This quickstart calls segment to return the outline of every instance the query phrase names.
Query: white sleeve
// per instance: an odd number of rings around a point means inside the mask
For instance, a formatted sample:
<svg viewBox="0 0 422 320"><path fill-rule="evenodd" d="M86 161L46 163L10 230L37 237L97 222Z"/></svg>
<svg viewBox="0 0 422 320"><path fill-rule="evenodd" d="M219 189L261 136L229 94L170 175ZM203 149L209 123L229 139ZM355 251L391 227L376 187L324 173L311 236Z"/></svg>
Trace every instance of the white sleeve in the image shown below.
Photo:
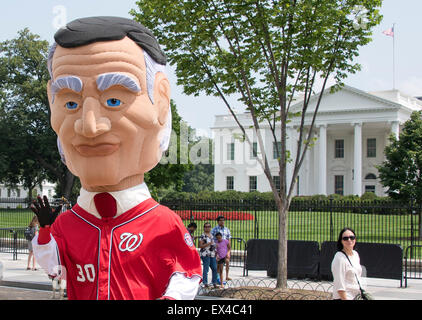
<svg viewBox="0 0 422 320"><path fill-rule="evenodd" d="M46 244L42 245L38 244L38 233L32 240L33 251L35 258L37 262L44 270L47 274L54 277L58 275L63 266L61 266L59 254L58 247L53 235L51 235L51 240Z"/></svg>
<svg viewBox="0 0 422 320"><path fill-rule="evenodd" d="M333 288L337 291L341 290L342 291L346 291L346 284L345 280L346 272L346 268L344 259L341 259L337 254L333 260L331 267L333 276Z"/></svg>
<svg viewBox="0 0 422 320"><path fill-rule="evenodd" d="M173 298L177 300L193 300L198 292L199 284L201 279L199 276L193 275L192 278L188 278L182 273L174 273L170 279L169 284L165 293L164 296L168 296Z"/></svg>

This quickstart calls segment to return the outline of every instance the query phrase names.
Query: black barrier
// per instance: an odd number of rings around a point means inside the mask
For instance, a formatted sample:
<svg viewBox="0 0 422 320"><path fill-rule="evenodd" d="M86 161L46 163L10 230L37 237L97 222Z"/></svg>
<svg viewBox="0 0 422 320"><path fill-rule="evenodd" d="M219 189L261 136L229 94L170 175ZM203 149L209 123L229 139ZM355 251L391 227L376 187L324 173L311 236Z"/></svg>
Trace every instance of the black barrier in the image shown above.
<svg viewBox="0 0 422 320"><path fill-rule="evenodd" d="M359 254L360 258L360 263L366 270L365 278L366 277L392 279L400 280L400 286L402 286L403 254L403 250L400 245L390 244L368 243L357 242L355 249ZM319 269L321 278L328 280L332 280L331 263L337 250L336 246L336 242L327 242L322 242L320 257L320 267Z"/></svg>
<svg viewBox="0 0 422 320"><path fill-rule="evenodd" d="M248 270L267 270L273 265L277 263L277 246L278 242L277 240L263 239L251 239L246 243L247 252L245 268L247 273Z"/></svg>
<svg viewBox="0 0 422 320"><path fill-rule="evenodd" d="M288 240L287 256L287 274L288 278L318 278L319 254L319 247L318 242L310 241ZM247 257L246 270L267 270L267 274L272 277L276 276L278 263L278 241L265 239L261 240L255 239L250 239L247 244Z"/></svg>
<svg viewBox="0 0 422 320"><path fill-rule="evenodd" d="M321 244L320 258L319 273L320 278L331 281L334 279L333 278L331 270L331 264L335 254L337 251L337 244L336 242L326 241Z"/></svg>
<svg viewBox="0 0 422 320"><path fill-rule="evenodd" d="M402 280L403 276L402 272L403 268L403 250L400 245L392 244L366 243L360 243L358 242L355 247L355 250L359 253L361 265L366 268L366 277L393 279L400 280L402 287Z"/></svg>
<svg viewBox="0 0 422 320"><path fill-rule="evenodd" d="M337 251L336 242L330 241L322 242L320 251L318 242L306 241L288 240L288 278L317 278L327 280L332 280L331 265L334 256ZM355 249L359 253L361 265L366 269L365 277L392 279L400 280L400 286L402 286L403 250L400 245L390 244L364 243L357 243ZM246 270L267 270L267 274L272 277L276 276L278 261L278 241L265 239L252 239L247 242L247 249Z"/></svg>

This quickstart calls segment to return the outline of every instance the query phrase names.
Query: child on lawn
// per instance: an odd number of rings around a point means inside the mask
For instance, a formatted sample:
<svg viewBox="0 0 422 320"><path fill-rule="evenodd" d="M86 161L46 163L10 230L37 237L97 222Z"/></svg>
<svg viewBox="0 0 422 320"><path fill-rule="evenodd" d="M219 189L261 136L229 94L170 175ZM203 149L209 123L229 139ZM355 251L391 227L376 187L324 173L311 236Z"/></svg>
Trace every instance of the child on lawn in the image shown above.
<svg viewBox="0 0 422 320"><path fill-rule="evenodd" d="M217 257L216 255L217 263L217 272L219 273L220 277L220 283L221 287L224 287L223 280L223 270L226 259L230 259L231 247L229 240L225 239L222 238L222 235L219 231L216 235L217 242L216 243L216 247ZM226 268L226 280L229 280L228 275L228 271Z"/></svg>

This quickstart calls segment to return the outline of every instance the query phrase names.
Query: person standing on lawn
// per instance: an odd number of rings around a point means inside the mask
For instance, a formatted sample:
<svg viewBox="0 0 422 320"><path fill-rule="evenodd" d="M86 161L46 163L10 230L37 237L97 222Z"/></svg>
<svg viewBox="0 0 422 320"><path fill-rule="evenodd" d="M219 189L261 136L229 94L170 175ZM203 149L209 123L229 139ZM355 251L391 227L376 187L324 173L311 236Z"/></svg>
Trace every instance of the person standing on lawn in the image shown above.
<svg viewBox="0 0 422 320"><path fill-rule="evenodd" d="M221 233L222 239L228 240L229 244L230 243L231 235L230 230L226 227L224 225L225 221L225 217L221 215L219 216L218 216L216 220L218 224L217 226L212 229L211 233L214 237L214 241L217 242L217 238L216 237L217 233ZM229 273L230 255L230 251L229 251L225 259L226 271L226 281L231 280L228 275ZM222 278L221 280L221 284L223 284Z"/></svg>

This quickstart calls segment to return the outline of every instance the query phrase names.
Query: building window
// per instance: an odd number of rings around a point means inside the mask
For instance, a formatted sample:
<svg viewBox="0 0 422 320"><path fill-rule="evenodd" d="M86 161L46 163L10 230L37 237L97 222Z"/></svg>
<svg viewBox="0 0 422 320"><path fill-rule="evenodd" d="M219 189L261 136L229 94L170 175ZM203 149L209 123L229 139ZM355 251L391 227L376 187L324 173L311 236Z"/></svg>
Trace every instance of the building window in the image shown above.
<svg viewBox="0 0 422 320"><path fill-rule="evenodd" d="M7 189L7 197L10 198L11 196L11 189L9 189L11 188Z"/></svg>
<svg viewBox="0 0 422 320"><path fill-rule="evenodd" d="M20 198L21 194L21 190L20 189L16 189L16 192L17 198Z"/></svg>
<svg viewBox="0 0 422 320"><path fill-rule="evenodd" d="M367 180L374 180L376 179L376 175L372 173L370 173L366 175L365 178Z"/></svg>
<svg viewBox="0 0 422 320"><path fill-rule="evenodd" d="M278 159L280 157L281 147L281 142L273 142L273 159Z"/></svg>
<svg viewBox="0 0 422 320"><path fill-rule="evenodd" d="M365 192L371 192L375 193L375 185L366 185L365 188Z"/></svg>
<svg viewBox="0 0 422 320"><path fill-rule="evenodd" d="M342 139L340 140L335 140L335 158L344 158L344 140Z"/></svg>
<svg viewBox="0 0 422 320"><path fill-rule="evenodd" d="M257 191L257 176L249 176L249 192Z"/></svg>
<svg viewBox="0 0 422 320"><path fill-rule="evenodd" d="M376 139L374 138L369 138L371 139L367 139L367 156L368 158L372 157L376 157Z"/></svg>
<svg viewBox="0 0 422 320"><path fill-rule="evenodd" d="M344 195L344 176L342 175L336 175L335 178L335 194Z"/></svg>
<svg viewBox="0 0 422 320"><path fill-rule="evenodd" d="M252 145L250 156L251 159L253 159L257 158L257 142L253 142Z"/></svg>
<svg viewBox="0 0 422 320"><path fill-rule="evenodd" d="M227 146L227 160L234 160L235 144L233 143L228 143Z"/></svg>
<svg viewBox="0 0 422 320"><path fill-rule="evenodd" d="M280 191L280 176L273 176L272 178L275 186L278 192Z"/></svg>
<svg viewBox="0 0 422 320"><path fill-rule="evenodd" d="M234 190L234 177L232 176L227 176L226 179L226 189L229 190Z"/></svg>

